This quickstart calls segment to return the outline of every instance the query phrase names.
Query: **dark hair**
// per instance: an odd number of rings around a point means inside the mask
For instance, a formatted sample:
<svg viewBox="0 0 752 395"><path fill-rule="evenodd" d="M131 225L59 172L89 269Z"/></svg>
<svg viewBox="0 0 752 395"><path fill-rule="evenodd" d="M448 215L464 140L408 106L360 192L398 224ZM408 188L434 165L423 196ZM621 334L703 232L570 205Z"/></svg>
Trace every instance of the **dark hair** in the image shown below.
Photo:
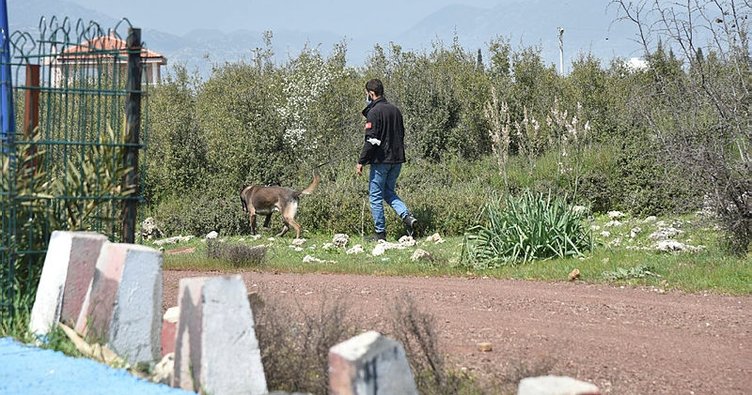
<svg viewBox="0 0 752 395"><path fill-rule="evenodd" d="M373 92L379 97L383 96L384 92L384 88L382 82L378 79L372 79L367 82L365 87L367 91L371 91Z"/></svg>

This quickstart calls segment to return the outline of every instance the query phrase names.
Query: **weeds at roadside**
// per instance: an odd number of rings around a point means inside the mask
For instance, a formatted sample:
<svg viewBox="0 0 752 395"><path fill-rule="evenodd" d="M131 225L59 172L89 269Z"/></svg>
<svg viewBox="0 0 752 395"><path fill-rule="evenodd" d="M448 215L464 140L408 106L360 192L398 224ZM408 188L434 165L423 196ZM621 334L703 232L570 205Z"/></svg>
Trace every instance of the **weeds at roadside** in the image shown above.
<svg viewBox="0 0 752 395"><path fill-rule="evenodd" d="M606 280L610 281L614 281L632 279L651 277L662 277L654 271L653 266L647 265L641 265L627 269L619 267L614 271L604 271L601 276Z"/></svg>
<svg viewBox="0 0 752 395"><path fill-rule="evenodd" d="M27 343L33 341L33 337L29 330L28 324L30 319L32 304L32 297L29 295L24 295L17 293L11 307L13 313L12 315L1 312L0 317L0 337L12 337L22 342Z"/></svg>
<svg viewBox="0 0 752 395"><path fill-rule="evenodd" d="M297 309L286 309L283 303L277 302L273 299L263 300L257 296L253 297L255 328L267 381L268 387L277 390L295 392L328 393L328 355L330 347L355 335L355 331L348 323L346 305L340 301L323 301L318 311L313 314L305 312L299 304Z"/></svg>
<svg viewBox="0 0 752 395"><path fill-rule="evenodd" d="M46 342L42 344L42 348L44 348L62 352L66 355L74 357L85 357L85 355L79 351L75 345L60 326L55 325L46 336Z"/></svg>
<svg viewBox="0 0 752 395"><path fill-rule="evenodd" d="M323 300L316 313L306 313L300 305L295 308L286 308L284 303L274 299L264 300L256 294L251 294L255 320L255 328L269 388L279 391L321 393L328 393L328 355L331 347L356 335L356 330L342 301ZM414 373L419 393L440 395L453 394L476 395L492 393L482 389L473 378L463 373L451 370L447 365L439 349L435 320L431 315L419 311L411 298L405 297L395 300L391 309L391 332L387 335L402 343Z"/></svg>
<svg viewBox="0 0 752 395"><path fill-rule="evenodd" d="M403 295L393 300L390 313L392 336L403 345L415 377L415 381L419 393L431 395L458 394L481 394L486 393L475 382L471 377L463 373L449 369L441 352L438 342L438 336L435 318L430 314L420 311L411 296Z"/></svg>
<svg viewBox="0 0 752 395"><path fill-rule="evenodd" d="M0 315L0 337L11 337L25 344L29 344L35 341L35 337L29 329L32 305L33 305L31 296L27 295L22 296L17 293L16 298L13 304L13 316ZM58 325L54 325L45 337L44 341L38 345L42 348L61 352L68 356L79 357L83 356Z"/></svg>
<svg viewBox="0 0 752 395"><path fill-rule="evenodd" d="M500 378L495 378L495 386L502 394L515 394L521 380L525 378L542 376L551 374L556 361L549 359L541 359L543 360L520 361L516 361L509 364L503 371Z"/></svg>
<svg viewBox="0 0 752 395"><path fill-rule="evenodd" d="M207 240L207 256L211 259L221 259L230 262L235 267L252 267L261 265L264 261L266 255L267 247L263 245L257 246L250 246L243 244L231 243L227 243L216 240Z"/></svg>

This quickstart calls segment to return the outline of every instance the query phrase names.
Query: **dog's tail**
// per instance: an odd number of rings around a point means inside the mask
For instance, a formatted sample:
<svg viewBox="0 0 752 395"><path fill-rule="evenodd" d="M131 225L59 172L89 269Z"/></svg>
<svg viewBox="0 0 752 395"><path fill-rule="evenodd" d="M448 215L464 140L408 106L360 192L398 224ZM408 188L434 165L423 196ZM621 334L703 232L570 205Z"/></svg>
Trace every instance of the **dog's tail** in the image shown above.
<svg viewBox="0 0 752 395"><path fill-rule="evenodd" d="M244 192L247 188L244 187L240 192L240 198L242 206L243 212L246 213L248 212L247 204L244 198L243 194Z"/></svg>
<svg viewBox="0 0 752 395"><path fill-rule="evenodd" d="M312 183L305 189L303 191L299 192L304 195L310 195L315 189L319 183L320 179L319 173L315 172L314 175Z"/></svg>

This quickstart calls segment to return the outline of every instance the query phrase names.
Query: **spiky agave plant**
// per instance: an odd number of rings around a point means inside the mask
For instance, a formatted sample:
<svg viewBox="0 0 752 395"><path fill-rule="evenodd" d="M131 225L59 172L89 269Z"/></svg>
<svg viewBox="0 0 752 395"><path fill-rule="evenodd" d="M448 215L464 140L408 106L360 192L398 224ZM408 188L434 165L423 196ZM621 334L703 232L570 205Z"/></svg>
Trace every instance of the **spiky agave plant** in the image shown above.
<svg viewBox="0 0 752 395"><path fill-rule="evenodd" d="M470 228L466 234L462 258L463 264L478 269L483 269L540 260L579 256L592 249L593 239L590 230L583 222L582 214L575 211L560 197L552 197L550 192L545 194L526 191L519 197L507 196L503 203L501 198L495 197L485 206L480 218L480 223Z"/></svg>
<svg viewBox="0 0 752 395"><path fill-rule="evenodd" d="M46 224L39 218L45 218L48 211L48 198L45 174L38 166L44 159L45 151L38 148L39 137L35 135L28 143L14 145L15 155L2 155L0 182L0 198L2 230L0 232L0 263L0 301L5 303L5 309L0 310L0 316L11 321L18 315L14 311L18 309L25 310L24 306L17 306L18 301L27 301L35 288L37 278L41 270L40 265L29 263L35 252L43 250L47 240Z"/></svg>
<svg viewBox="0 0 752 395"><path fill-rule="evenodd" d="M52 195L61 202L62 210L55 216L58 227L70 230L98 230L109 229L115 226L118 205L113 203L131 195L135 190L136 185L123 185L124 176L132 169L123 164L126 147L124 138L118 138L109 126L100 144L84 146L81 150L73 152L56 172L57 176L51 182L49 188Z"/></svg>
<svg viewBox="0 0 752 395"><path fill-rule="evenodd" d="M123 177L130 169L122 164L125 144L109 128L99 145L86 145L78 152L62 158L58 161L54 160L38 133L32 133L29 141L14 145L15 155L2 155L0 185L0 205L2 209L2 264L0 268L0 285L4 294L0 296L0 301L17 300L32 301L42 266L42 259L52 230L98 230L115 225L117 204L107 204L116 202L133 193L134 185L123 185ZM14 259L5 259L12 254Z"/></svg>

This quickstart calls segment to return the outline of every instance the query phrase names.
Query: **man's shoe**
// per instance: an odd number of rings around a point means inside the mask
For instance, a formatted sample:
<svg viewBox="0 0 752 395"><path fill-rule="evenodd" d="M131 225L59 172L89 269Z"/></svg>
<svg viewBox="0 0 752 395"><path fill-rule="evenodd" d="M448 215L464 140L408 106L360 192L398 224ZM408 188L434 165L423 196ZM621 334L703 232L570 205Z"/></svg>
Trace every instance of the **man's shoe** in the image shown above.
<svg viewBox="0 0 752 395"><path fill-rule="evenodd" d="M377 242L380 240L385 241L386 239L386 232L377 232L372 235L366 236L365 240L369 242Z"/></svg>
<svg viewBox="0 0 752 395"><path fill-rule="evenodd" d="M408 234L408 235L412 237L415 230L415 227L417 223L417 219L412 216L412 215L408 214L403 218L403 222L407 230Z"/></svg>

